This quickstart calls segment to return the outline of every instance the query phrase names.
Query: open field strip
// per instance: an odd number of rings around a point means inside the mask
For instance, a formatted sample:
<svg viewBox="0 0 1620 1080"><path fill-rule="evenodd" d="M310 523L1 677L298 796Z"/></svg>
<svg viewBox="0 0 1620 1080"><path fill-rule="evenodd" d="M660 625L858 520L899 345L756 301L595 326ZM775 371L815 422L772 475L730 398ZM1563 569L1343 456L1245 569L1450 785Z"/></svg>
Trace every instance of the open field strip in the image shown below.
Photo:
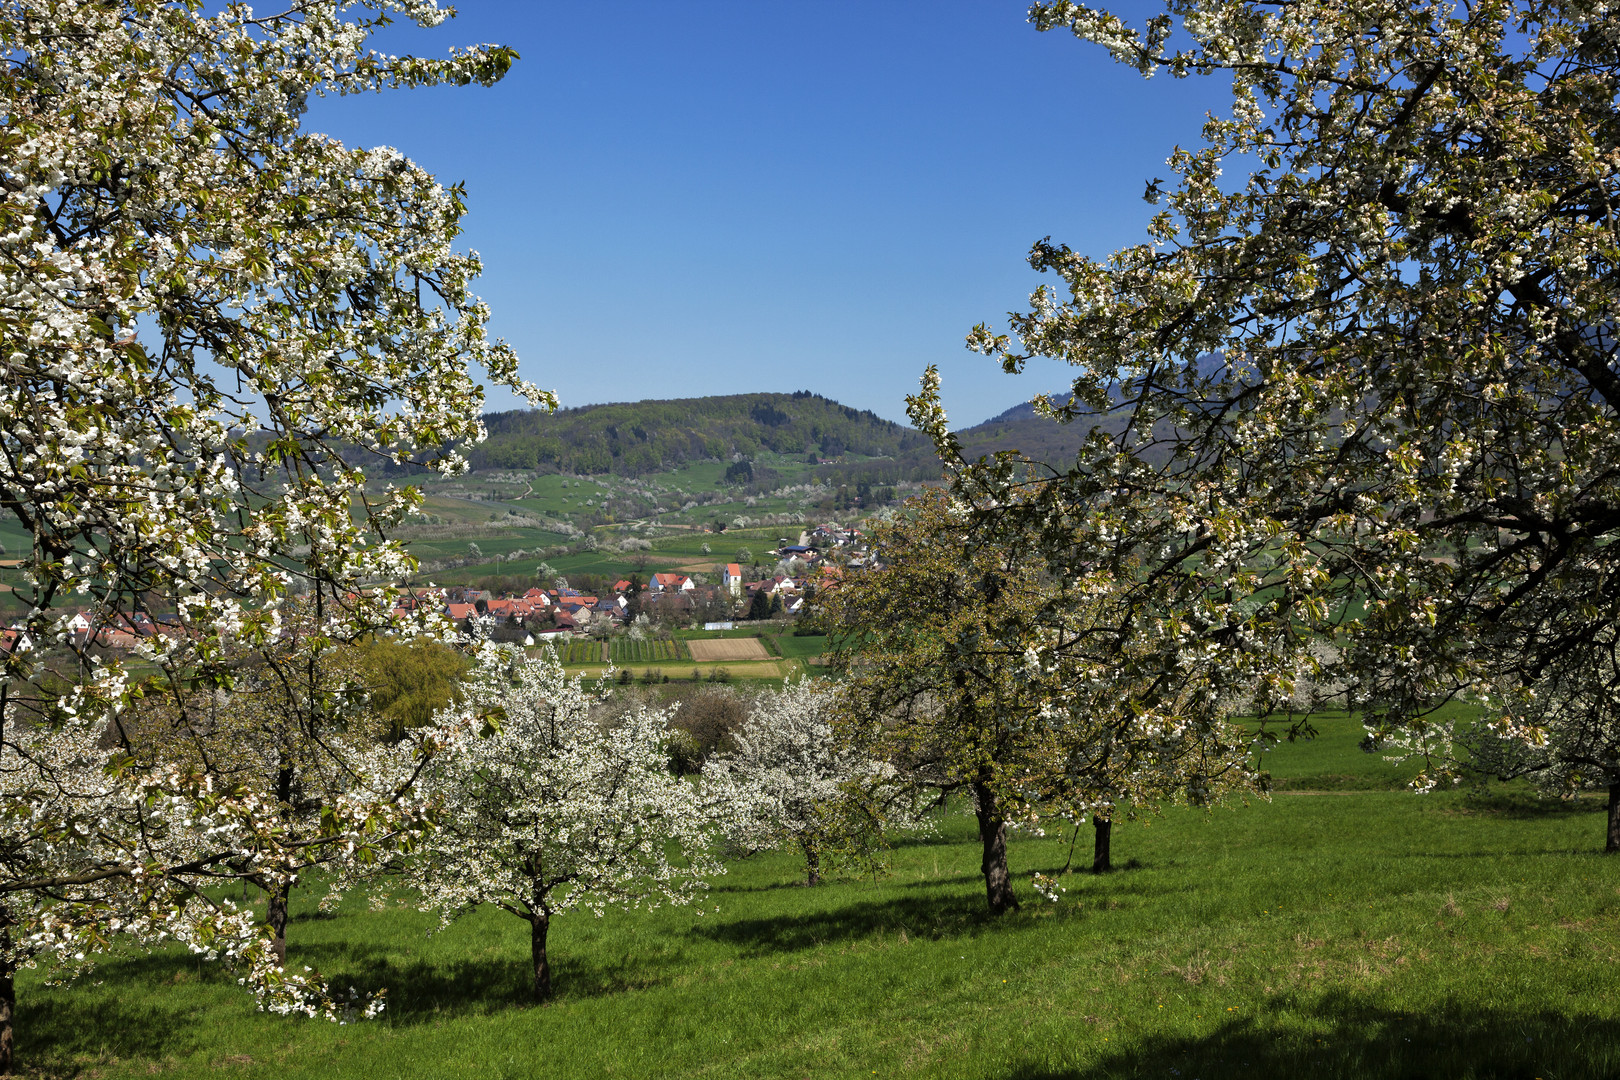
<svg viewBox="0 0 1620 1080"><path fill-rule="evenodd" d="M715 670L722 669L735 679L780 679L806 670L801 662L794 660L767 660L700 664L686 661L616 664L612 666L614 674L628 670L638 679L650 671L660 672L674 680L691 680L695 670L699 677L705 679ZM608 670L608 664L570 664L565 667L569 675L584 675L588 678L598 677Z"/></svg>

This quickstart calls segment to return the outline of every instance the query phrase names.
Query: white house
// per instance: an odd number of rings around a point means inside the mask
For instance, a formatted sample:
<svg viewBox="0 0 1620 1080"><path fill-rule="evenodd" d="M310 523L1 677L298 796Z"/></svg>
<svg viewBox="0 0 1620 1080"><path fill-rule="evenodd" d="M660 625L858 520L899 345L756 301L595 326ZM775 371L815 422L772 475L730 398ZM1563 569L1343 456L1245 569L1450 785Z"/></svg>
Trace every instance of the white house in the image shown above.
<svg viewBox="0 0 1620 1080"><path fill-rule="evenodd" d="M651 576L648 586L649 591L661 593L666 591L685 592L693 590L695 586L690 577L677 573L656 573Z"/></svg>

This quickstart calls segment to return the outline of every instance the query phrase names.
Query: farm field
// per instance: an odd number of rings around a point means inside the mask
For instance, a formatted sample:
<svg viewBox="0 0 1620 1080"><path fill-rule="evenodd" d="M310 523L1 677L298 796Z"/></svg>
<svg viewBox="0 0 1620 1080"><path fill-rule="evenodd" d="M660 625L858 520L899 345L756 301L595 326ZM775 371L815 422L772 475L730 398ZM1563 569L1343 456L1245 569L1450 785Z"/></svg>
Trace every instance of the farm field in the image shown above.
<svg viewBox="0 0 1620 1080"><path fill-rule="evenodd" d="M762 660L768 659L769 655L760 639L752 637L742 638L689 639L684 643L693 660L701 662L724 662Z"/></svg>
<svg viewBox="0 0 1620 1080"><path fill-rule="evenodd" d="M805 670L799 662L784 660L765 660L706 664L695 664L691 661L655 663L614 663L612 669L615 676L624 671L630 671L633 678L641 679L651 672L669 677L671 681L700 680L708 679L716 670L722 670L733 680L767 680L778 682L782 679L800 674ZM569 675L585 675L587 679L600 676L608 671L608 664L568 664Z"/></svg>
<svg viewBox="0 0 1620 1080"><path fill-rule="evenodd" d="M467 538L412 540L409 547L419 558L466 557L468 541L476 542L487 558L483 561L434 571L421 576L439 584L465 584L492 576L534 579L542 561L561 574L588 573L618 577L668 571L712 574L714 567L735 559L738 548L747 547L764 559L766 550L774 546L780 530L774 529L729 530L719 535L705 532L675 533L653 538L651 550L628 553L608 549L619 534L610 528L596 531L605 543L601 550L556 554L543 558L537 555L511 560L494 558L518 549L530 551L562 541L561 535L540 530L514 530L499 536L470 534ZM707 556L700 549L706 543L713 549Z"/></svg>
<svg viewBox="0 0 1620 1080"><path fill-rule="evenodd" d="M798 635L787 633L775 637L774 642L779 653L784 657L806 659L819 656L824 650L826 645L826 635Z"/></svg>
<svg viewBox="0 0 1620 1080"><path fill-rule="evenodd" d="M74 987L45 987L31 971L20 977L18 1053L28 1076L313 1078L478 1077L994 1077L1020 1080L1121 1077L1608 1077L1620 1070L1620 880L1615 859L1602 856L1599 801L1546 802L1513 788L1419 796L1390 788L1401 776L1354 748L1360 730L1349 718L1323 717L1317 741L1280 745L1266 763L1286 788L1269 801L1207 813L1178 809L1115 825L1115 860L1128 868L1100 877L1072 872L1057 903L1041 901L1026 887L1031 871L1062 868L1071 835L1017 836L1010 853L1023 908L998 921L986 917L971 819L943 816L937 834L898 842L889 875L800 888L801 866L786 853L732 861L703 908L565 915L552 927L557 998L538 1008L524 998L527 926L499 911L483 911L431 937L432 920L409 909L371 912L363 896L321 916L314 891L296 893L289 958L363 990L387 985L389 1006L382 1019L342 1026L259 1014L228 973L183 953L111 957Z"/></svg>
<svg viewBox="0 0 1620 1080"><path fill-rule="evenodd" d="M677 640L647 640L635 641L623 636L612 639L612 659L615 664L648 663L683 660L691 658L683 643Z"/></svg>

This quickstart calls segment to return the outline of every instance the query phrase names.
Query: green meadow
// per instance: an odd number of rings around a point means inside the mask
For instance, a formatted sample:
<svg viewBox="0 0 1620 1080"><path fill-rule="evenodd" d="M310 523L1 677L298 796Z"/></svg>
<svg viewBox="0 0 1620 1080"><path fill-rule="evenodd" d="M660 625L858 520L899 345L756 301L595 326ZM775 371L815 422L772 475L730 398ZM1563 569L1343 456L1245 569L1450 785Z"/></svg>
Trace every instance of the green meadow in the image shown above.
<svg viewBox="0 0 1620 1080"><path fill-rule="evenodd" d="M1607 1077L1620 1073L1620 861L1601 854L1603 816L1597 799L1558 803L1502 786L1419 796L1400 789L1401 772L1356 750L1359 728L1350 718L1324 716L1315 741L1280 744L1265 761L1279 788L1271 800L1206 812L1175 808L1115 825L1113 874L1068 873L1056 903L1028 889L1031 871L1060 872L1074 833L1017 837L1010 850L1023 908L997 921L986 916L971 818L943 815L935 834L896 841L888 874L802 888L796 860L784 854L733 860L702 908L567 915L556 921L550 938L558 995L543 1007L526 1000L527 926L501 911L483 910L443 930L408 907L375 912L358 895L328 916L302 895L289 931L292 963L317 966L338 988L389 989L383 1018L343 1025L259 1014L227 971L180 953L112 956L73 987L48 987L26 972L19 985L18 1061L28 1076L313 1078L880 1077L1104 1078L1335 1077ZM1089 825L1080 831L1075 864L1089 862Z"/></svg>

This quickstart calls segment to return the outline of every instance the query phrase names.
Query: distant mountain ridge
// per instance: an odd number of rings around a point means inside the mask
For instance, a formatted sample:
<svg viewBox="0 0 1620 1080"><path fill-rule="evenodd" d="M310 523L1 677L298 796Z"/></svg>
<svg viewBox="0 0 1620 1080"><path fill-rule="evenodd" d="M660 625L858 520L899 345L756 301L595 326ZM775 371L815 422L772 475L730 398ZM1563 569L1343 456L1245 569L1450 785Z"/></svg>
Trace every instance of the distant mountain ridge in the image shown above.
<svg viewBox="0 0 1620 1080"><path fill-rule="evenodd" d="M1031 459L1060 467L1073 461L1091 424L1085 422L1061 424L1037 415L1033 405L1026 400L983 422L956 432L966 455L971 458L1001 450L1016 450ZM1069 401L1070 392L1066 389L1046 396L1057 402Z"/></svg>
<svg viewBox="0 0 1620 1080"><path fill-rule="evenodd" d="M551 414L533 409L486 414L487 441L466 451L473 468L554 470L585 474L641 475L698 460L750 459L763 452L833 459L847 454L902 459L932 452L926 437L919 432L806 390L793 393L757 393L584 406Z"/></svg>
<svg viewBox="0 0 1620 1080"><path fill-rule="evenodd" d="M808 390L791 393L757 393L588 405L549 414L535 409L486 413L487 441L464 450L474 468L590 474L646 475L700 460L753 459L763 452L833 461L849 458L889 458L896 467L885 470L886 479L924 478L934 476L937 465L931 441L915 430ZM971 457L1012 448L1029 457L1059 465L1072 461L1089 426L1083 424L1059 425L1036 415L1033 406L1025 401L984 422L955 432ZM1057 401L1068 398L1065 391L1052 395Z"/></svg>
<svg viewBox="0 0 1620 1080"><path fill-rule="evenodd" d="M967 431L978 430L992 424L1007 423L1039 418L1031 401L1025 401L1012 406L1001 413L969 428L961 429ZM1070 396L1068 390L1045 395L1055 401L1062 402L1067 401Z"/></svg>

